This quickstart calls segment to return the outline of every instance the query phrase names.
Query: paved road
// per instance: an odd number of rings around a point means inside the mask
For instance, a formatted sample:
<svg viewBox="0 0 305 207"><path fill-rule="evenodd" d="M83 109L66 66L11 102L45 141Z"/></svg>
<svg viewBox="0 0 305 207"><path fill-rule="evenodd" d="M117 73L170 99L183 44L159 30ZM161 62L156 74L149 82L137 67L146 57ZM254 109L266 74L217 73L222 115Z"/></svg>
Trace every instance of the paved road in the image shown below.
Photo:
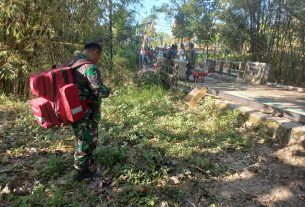
<svg viewBox="0 0 305 207"><path fill-rule="evenodd" d="M198 84L209 88L210 93L245 104L245 105L249 105L267 113L272 113L289 118L293 120L305 123L305 92L292 91L260 85L258 86L221 79L213 77L214 78L206 77L205 82Z"/></svg>

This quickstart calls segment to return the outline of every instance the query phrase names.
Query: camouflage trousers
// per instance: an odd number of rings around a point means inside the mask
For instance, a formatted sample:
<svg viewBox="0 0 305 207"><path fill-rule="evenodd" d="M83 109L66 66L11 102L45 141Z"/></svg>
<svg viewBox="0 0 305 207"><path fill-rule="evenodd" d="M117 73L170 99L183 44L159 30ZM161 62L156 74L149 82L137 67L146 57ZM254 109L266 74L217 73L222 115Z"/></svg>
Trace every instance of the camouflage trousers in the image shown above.
<svg viewBox="0 0 305 207"><path fill-rule="evenodd" d="M76 143L74 155L74 165L75 169L80 170L84 169L88 167L90 163L92 154L97 145L98 135L98 124L100 115L99 110L95 110L89 109L88 112L87 110L83 119L77 122L72 124L72 126L74 133L76 137Z"/></svg>

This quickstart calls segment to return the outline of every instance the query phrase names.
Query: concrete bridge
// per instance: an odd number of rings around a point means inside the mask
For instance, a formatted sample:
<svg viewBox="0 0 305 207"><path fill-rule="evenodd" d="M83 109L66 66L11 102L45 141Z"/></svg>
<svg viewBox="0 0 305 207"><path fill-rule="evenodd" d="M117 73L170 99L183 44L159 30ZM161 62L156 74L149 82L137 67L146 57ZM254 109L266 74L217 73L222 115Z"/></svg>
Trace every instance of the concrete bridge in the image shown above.
<svg viewBox="0 0 305 207"><path fill-rule="evenodd" d="M264 113L279 117L284 117L300 123L305 124L305 89L296 87L273 84L268 81L268 75L270 70L270 66L264 63L248 62L213 61L207 61L207 64L205 68L199 68L196 70L205 70L209 72L203 83L187 82L185 77L186 65L185 63L174 59L172 66L164 59L159 59L159 67L162 80L170 87L183 86L193 88L197 85L207 87L210 94L237 102L243 105L252 107Z"/></svg>
<svg viewBox="0 0 305 207"><path fill-rule="evenodd" d="M186 81L185 75L186 67L186 63L175 60L170 64L164 59L159 59L159 70L162 82L168 87L181 87L189 91L197 87L204 87L208 89L208 94L216 97L220 104L226 103L230 108L237 108L249 118L250 125L265 125L274 139L282 145L292 145L297 147L297 149L301 149L305 142L305 89L296 87L275 84L268 82L268 76L270 68L267 64L261 63L254 63L250 62L246 63L241 62L215 61L212 70L207 64L204 69L211 72L205 78L203 82L198 83Z"/></svg>

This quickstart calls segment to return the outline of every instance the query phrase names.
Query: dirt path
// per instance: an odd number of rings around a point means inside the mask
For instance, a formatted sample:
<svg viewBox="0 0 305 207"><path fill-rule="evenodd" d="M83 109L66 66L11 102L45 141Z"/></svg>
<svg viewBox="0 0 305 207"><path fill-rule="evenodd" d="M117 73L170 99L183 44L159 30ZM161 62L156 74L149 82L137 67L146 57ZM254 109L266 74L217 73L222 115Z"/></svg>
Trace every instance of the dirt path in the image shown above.
<svg viewBox="0 0 305 207"><path fill-rule="evenodd" d="M282 152L271 147L265 146L259 146L251 152L237 152L214 154L210 155L211 160L220 166L224 166L228 169L224 176L214 177L200 173L200 169L192 175L191 181L182 183L176 186L178 189L186 193L186 198L185 203L181 206L193 206L200 207L209 206L208 204L212 202L217 203L217 206L228 206L232 207L257 206L275 207L279 206L292 207L301 207L305 206L305 159L304 154L300 157L296 156L292 159L296 162L292 165L284 162L278 158Z"/></svg>
<svg viewBox="0 0 305 207"><path fill-rule="evenodd" d="M222 202L230 206L298 206L305 206L305 167L300 164L296 166L284 163L276 155L276 151L268 147L262 147L255 150L250 154L246 153L229 155L227 159L228 167L236 170L237 171L227 176L222 177L211 185L215 188L215 195L218 201Z"/></svg>

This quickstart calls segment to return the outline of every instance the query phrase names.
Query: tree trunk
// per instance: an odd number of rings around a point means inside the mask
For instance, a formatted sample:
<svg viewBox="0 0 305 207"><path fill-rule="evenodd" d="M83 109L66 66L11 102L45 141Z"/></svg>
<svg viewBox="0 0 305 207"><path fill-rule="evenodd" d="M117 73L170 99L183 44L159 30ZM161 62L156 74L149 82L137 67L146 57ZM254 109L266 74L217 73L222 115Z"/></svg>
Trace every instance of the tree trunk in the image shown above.
<svg viewBox="0 0 305 207"><path fill-rule="evenodd" d="M112 25L112 0L108 0L109 12L109 35L110 49L109 47L110 51L110 71L112 71L113 63L113 40Z"/></svg>
<svg viewBox="0 0 305 207"><path fill-rule="evenodd" d="M206 48L206 60L208 60L209 56L209 50L208 52L209 48L209 43L207 43Z"/></svg>
<svg viewBox="0 0 305 207"><path fill-rule="evenodd" d="M24 100L27 100L29 97L29 78L26 78L25 80L25 84L23 89L24 89L23 91L24 95L23 93Z"/></svg>
<svg viewBox="0 0 305 207"><path fill-rule="evenodd" d="M216 59L216 53L217 47L217 43L215 43L213 55L214 55L214 59Z"/></svg>

